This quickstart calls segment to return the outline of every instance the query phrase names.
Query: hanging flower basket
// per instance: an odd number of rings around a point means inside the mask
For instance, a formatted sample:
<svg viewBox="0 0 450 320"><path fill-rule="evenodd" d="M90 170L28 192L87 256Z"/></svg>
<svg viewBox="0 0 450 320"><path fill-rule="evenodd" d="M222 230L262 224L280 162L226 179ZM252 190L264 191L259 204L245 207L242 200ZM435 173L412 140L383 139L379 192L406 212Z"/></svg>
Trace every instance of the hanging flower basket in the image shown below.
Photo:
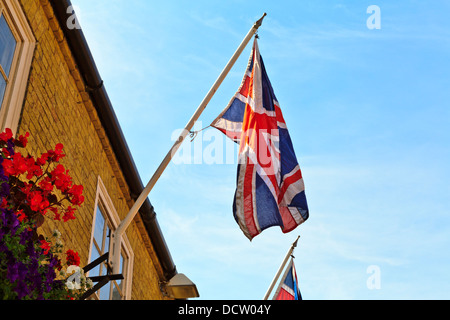
<svg viewBox="0 0 450 320"><path fill-rule="evenodd" d="M44 222L46 218L67 222L75 219L75 210L84 202L83 191L83 186L74 184L69 173L59 161L65 156L62 144L57 144L54 149L50 150L36 158L30 155L22 155L17 149L26 147L29 133L22 135L15 139L10 129L6 129L0 136L0 295L0 299L7 300L62 300L79 298L92 283L85 278L79 268L80 260L77 252L69 249L64 252L64 246L61 240L61 233L56 229L50 238L38 234L38 229ZM76 284L66 278L76 278ZM72 276L77 272L77 277Z"/></svg>

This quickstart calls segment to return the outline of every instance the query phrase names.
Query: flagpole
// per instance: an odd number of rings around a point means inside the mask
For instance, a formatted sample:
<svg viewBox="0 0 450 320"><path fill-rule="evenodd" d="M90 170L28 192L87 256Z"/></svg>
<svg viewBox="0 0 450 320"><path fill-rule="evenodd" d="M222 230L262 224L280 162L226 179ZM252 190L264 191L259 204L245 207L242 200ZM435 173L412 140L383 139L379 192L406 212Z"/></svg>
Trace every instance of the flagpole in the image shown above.
<svg viewBox="0 0 450 320"><path fill-rule="evenodd" d="M129 225L148 196L152 189L186 137L206 107L236 61L248 43L261 25L266 13L252 26L252 27L215 82L191 118L182 132L169 151L132 207L127 215L117 228L113 234L113 250L111 262L112 264L114 273L116 274L120 272L120 259L121 237Z"/></svg>
<svg viewBox="0 0 450 320"><path fill-rule="evenodd" d="M298 236L298 237L295 241L291 246L286 255L272 282L265 295L263 299L264 300L268 300L268 299L273 288L278 280L278 279L286 264L292 254L294 250L297 245L298 239L299 241L300 236Z"/></svg>

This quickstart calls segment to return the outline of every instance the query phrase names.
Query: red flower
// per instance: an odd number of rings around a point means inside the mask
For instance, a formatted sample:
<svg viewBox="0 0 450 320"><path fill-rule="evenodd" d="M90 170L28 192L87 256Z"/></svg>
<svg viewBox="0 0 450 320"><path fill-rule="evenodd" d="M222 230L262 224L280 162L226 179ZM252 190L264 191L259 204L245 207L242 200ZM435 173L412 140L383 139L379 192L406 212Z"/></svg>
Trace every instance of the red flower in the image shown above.
<svg viewBox="0 0 450 320"><path fill-rule="evenodd" d="M48 152L42 155L45 156L49 162L58 162L61 158L65 156L62 151L63 147L63 144L59 143L55 146L55 150L48 150Z"/></svg>
<svg viewBox="0 0 450 320"><path fill-rule="evenodd" d="M61 175L62 174L65 172L65 169L63 165L59 164L58 164L55 169L51 172L51 175L52 177Z"/></svg>
<svg viewBox="0 0 450 320"><path fill-rule="evenodd" d="M28 169L28 167L26 159L19 153L15 153L11 159L5 159L2 164L4 169L4 171L7 176L12 175L19 175L25 173Z"/></svg>
<svg viewBox="0 0 450 320"><path fill-rule="evenodd" d="M78 252L72 251L74 250L69 249L66 253L67 257L66 256L67 264L68 266L75 265L75 266L79 266L80 262L80 256L79 258Z"/></svg>
<svg viewBox="0 0 450 320"><path fill-rule="evenodd" d="M17 217L18 215L18 220L21 222L27 218L24 212L22 211L24 210L20 210L16 212Z"/></svg>
<svg viewBox="0 0 450 320"><path fill-rule="evenodd" d="M28 157L30 158L26 159L26 163L28 167L27 172L28 170L27 179L29 179L33 178L33 176L41 176L43 173L41 168L32 157Z"/></svg>
<svg viewBox="0 0 450 320"><path fill-rule="evenodd" d="M43 250L44 248L44 253L46 256L51 248L50 245L50 243L48 243L48 242L44 240L40 240L41 244L40 246Z"/></svg>
<svg viewBox="0 0 450 320"><path fill-rule="evenodd" d="M73 205L77 205L80 206L84 201L84 197L82 194L83 190L83 186L81 185L73 185L68 192L68 193L72 195L71 202Z"/></svg>
<svg viewBox="0 0 450 320"><path fill-rule="evenodd" d="M75 213L75 208L68 206L67 210L64 212L63 221L66 222L70 220L75 220L74 211Z"/></svg>
<svg viewBox="0 0 450 320"><path fill-rule="evenodd" d="M25 182L24 187L20 188L21 192L22 192L26 195L28 196L29 192L30 194L31 189L33 186L34 185L30 183L26 183Z"/></svg>
<svg viewBox="0 0 450 320"><path fill-rule="evenodd" d="M28 143L28 139L27 139L29 136L30 135L29 132L26 132L25 135L20 135L18 139L15 140L15 144L21 147L26 147L27 143Z"/></svg>
<svg viewBox="0 0 450 320"><path fill-rule="evenodd" d="M71 202L74 206L75 205L81 206L81 205L84 201L84 196L80 195L76 195L72 197Z"/></svg>
<svg viewBox="0 0 450 320"><path fill-rule="evenodd" d="M45 153L40 156L42 157L37 158L36 163L41 166L43 166L46 162L48 159L48 155L49 154Z"/></svg>
<svg viewBox="0 0 450 320"><path fill-rule="evenodd" d="M41 192L37 191L33 191L28 194L28 198L30 207L32 211L38 212L42 211L47 208L50 204L48 200L44 197L42 196Z"/></svg>
<svg viewBox="0 0 450 320"><path fill-rule="evenodd" d="M45 191L49 191L50 193L53 189L53 184L48 180L50 179L46 179L42 180L39 184L39 186Z"/></svg>
<svg viewBox="0 0 450 320"><path fill-rule="evenodd" d="M12 160L10 159L4 159L4 162L3 160L2 164L4 171L4 173L8 176L15 173L14 164Z"/></svg>
<svg viewBox="0 0 450 320"><path fill-rule="evenodd" d="M79 196L83 194L82 193L84 188L82 185L74 185L70 188L69 192L70 194Z"/></svg>
<svg viewBox="0 0 450 320"><path fill-rule="evenodd" d="M72 179L68 173L63 166L59 164L51 173L52 178L57 189L58 189L63 192L66 192L71 188L72 184Z"/></svg>
<svg viewBox="0 0 450 320"><path fill-rule="evenodd" d="M60 215L57 208L53 207L51 207L48 209L54 213L54 215L53 219L58 221L62 220L60 218Z"/></svg>
<svg viewBox="0 0 450 320"><path fill-rule="evenodd" d="M43 200L43 199L40 193L36 192L31 192L30 195L29 199L30 201L30 208L34 211L39 211L40 209L41 203Z"/></svg>
<svg viewBox="0 0 450 320"><path fill-rule="evenodd" d="M0 133L0 141L6 143L8 140L12 138L13 134L10 128L7 128L6 127L5 132Z"/></svg>

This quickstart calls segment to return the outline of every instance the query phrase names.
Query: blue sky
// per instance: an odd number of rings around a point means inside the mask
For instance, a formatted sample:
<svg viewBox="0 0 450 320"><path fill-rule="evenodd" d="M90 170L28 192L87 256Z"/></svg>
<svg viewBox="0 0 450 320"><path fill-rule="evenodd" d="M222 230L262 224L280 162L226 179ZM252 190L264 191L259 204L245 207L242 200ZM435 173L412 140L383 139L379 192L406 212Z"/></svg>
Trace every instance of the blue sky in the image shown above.
<svg viewBox="0 0 450 320"><path fill-rule="evenodd" d="M77 10L81 24L143 181L147 182L173 143L176 131L184 127L251 26L264 12L268 13L259 32L259 48L284 115L304 177L310 213L309 220L292 232L284 235L278 228L270 228L249 243L234 221L231 208L235 189L236 161L209 162L205 157L214 143L222 143L225 150L237 152L235 146L210 129L203 131L192 144L186 139L176 161L169 166L149 196L178 270L196 283L202 299L262 299L291 243L302 235L294 254L303 299L450 299L449 215L450 143L450 80L449 76L450 32L448 25L449 1L394 1L177 1L71 0ZM250 43L201 117L197 128L205 127L221 112L240 84L251 49ZM366 24L368 6L374 4L381 9L381 29L369 29ZM379 287L371 290L367 284L371 265L379 269Z"/></svg>

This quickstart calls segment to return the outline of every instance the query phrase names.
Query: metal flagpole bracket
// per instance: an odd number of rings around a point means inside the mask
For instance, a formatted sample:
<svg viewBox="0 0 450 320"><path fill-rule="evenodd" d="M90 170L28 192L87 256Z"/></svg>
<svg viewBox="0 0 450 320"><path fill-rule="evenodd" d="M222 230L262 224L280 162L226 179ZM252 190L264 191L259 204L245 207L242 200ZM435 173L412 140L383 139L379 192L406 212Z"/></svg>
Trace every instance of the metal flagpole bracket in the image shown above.
<svg viewBox="0 0 450 320"><path fill-rule="evenodd" d="M84 300L88 298L93 294L99 290L105 285L109 282L115 280L123 280L124 276L121 274L112 274L112 271L108 263L109 253L107 252L98 258L82 268L84 273L88 272L94 268L105 262L106 269L106 275L100 276L89 276L88 278L93 282L97 282L97 284L92 287L85 292L83 294L80 298L80 300Z"/></svg>

